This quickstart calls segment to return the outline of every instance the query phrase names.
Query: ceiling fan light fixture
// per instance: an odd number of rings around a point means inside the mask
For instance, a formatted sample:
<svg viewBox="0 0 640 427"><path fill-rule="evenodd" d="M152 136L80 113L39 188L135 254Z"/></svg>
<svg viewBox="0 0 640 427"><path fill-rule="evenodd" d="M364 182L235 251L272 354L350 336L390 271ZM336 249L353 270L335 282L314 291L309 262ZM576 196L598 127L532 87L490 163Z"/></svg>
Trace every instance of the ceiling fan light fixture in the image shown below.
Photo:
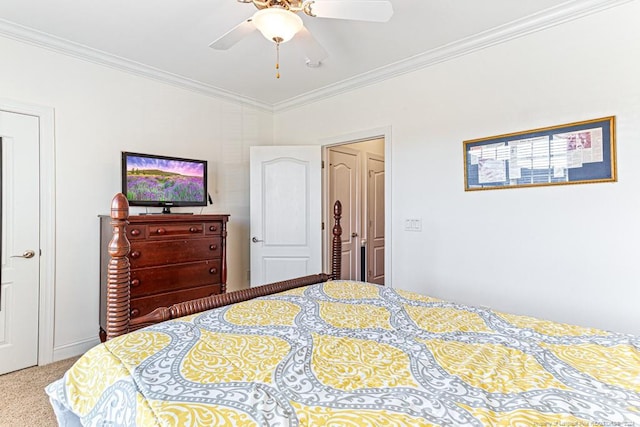
<svg viewBox="0 0 640 427"><path fill-rule="evenodd" d="M297 32L301 30L303 26L302 19L296 14L281 7L276 6L259 10L252 16L252 21L256 28L262 33L264 37L271 41L278 43L283 43L290 40Z"/></svg>

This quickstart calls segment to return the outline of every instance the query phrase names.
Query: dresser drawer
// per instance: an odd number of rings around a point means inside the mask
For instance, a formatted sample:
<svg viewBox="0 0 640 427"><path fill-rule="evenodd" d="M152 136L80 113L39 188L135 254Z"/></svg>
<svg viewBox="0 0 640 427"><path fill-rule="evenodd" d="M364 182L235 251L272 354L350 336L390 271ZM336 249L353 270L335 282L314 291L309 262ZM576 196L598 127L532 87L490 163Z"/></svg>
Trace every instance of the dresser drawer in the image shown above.
<svg viewBox="0 0 640 427"><path fill-rule="evenodd" d="M211 235L219 235L221 234L222 226L222 222L220 221L215 221L213 222L208 222L204 224L205 232L206 234Z"/></svg>
<svg viewBox="0 0 640 427"><path fill-rule="evenodd" d="M129 257L132 269L138 268L205 260L220 257L222 253L221 244L221 237L212 237L192 240L170 240L161 242L143 241L136 241L131 243L131 250Z"/></svg>
<svg viewBox="0 0 640 427"><path fill-rule="evenodd" d="M129 240L138 240L147 238L147 225L135 224L137 225L129 225L125 227L126 235Z"/></svg>
<svg viewBox="0 0 640 427"><path fill-rule="evenodd" d="M221 263L219 259L198 262L137 269L131 270L131 285L130 289L132 298L140 297L155 294L212 284L217 284L221 283Z"/></svg>
<svg viewBox="0 0 640 427"><path fill-rule="evenodd" d="M131 318L139 317L148 313L159 307L167 307L177 303L221 293L221 285L210 285L191 289L165 293L139 298L132 298L130 302Z"/></svg>
<svg viewBox="0 0 640 427"><path fill-rule="evenodd" d="M148 226L148 239L157 238L164 238L187 237L191 236L200 237L204 235L204 223L190 223L168 224L164 224L152 224Z"/></svg>

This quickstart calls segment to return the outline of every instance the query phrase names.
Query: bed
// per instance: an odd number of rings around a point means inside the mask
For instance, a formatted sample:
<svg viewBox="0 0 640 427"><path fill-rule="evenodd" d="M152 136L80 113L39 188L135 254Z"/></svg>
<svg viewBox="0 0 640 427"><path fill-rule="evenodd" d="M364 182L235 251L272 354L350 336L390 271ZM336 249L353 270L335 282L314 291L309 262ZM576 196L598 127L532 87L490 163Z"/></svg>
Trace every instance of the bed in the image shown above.
<svg viewBox="0 0 640 427"><path fill-rule="evenodd" d="M63 377L46 388L60 425L210 426L214 425L281 426L597 426L640 426L640 338L632 336L579 327L454 303L402 290L399 283L392 288L359 282L339 280L339 208L337 204L331 273L273 284L160 309L144 321L150 325L141 329L120 313L117 303L126 303L126 298L113 298L114 325L108 333L108 340L84 354ZM126 268L115 271L127 262L119 223L126 220L126 208L114 202L113 281L126 280Z"/></svg>

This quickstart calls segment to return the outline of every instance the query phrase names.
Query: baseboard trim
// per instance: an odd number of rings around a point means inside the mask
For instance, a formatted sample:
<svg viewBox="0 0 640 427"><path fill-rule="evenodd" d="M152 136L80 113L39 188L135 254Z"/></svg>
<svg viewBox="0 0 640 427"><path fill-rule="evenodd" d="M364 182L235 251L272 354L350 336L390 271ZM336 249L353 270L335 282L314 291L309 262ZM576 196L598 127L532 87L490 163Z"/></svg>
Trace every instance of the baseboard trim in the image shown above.
<svg viewBox="0 0 640 427"><path fill-rule="evenodd" d="M85 340L56 347L54 347L53 356L53 362L69 358L78 356L84 353L96 345L100 343L98 336Z"/></svg>

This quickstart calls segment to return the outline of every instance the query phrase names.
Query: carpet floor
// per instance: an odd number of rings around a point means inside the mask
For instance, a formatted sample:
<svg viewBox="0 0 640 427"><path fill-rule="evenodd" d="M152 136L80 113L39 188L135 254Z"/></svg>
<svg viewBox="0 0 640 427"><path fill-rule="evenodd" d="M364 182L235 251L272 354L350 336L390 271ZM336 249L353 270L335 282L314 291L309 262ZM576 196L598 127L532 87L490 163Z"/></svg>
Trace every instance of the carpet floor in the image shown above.
<svg viewBox="0 0 640 427"><path fill-rule="evenodd" d="M0 427L28 426L41 427L57 426L54 414L44 389L50 383L62 377L64 373L77 359L77 357L60 361L47 365L28 368L0 376Z"/></svg>

